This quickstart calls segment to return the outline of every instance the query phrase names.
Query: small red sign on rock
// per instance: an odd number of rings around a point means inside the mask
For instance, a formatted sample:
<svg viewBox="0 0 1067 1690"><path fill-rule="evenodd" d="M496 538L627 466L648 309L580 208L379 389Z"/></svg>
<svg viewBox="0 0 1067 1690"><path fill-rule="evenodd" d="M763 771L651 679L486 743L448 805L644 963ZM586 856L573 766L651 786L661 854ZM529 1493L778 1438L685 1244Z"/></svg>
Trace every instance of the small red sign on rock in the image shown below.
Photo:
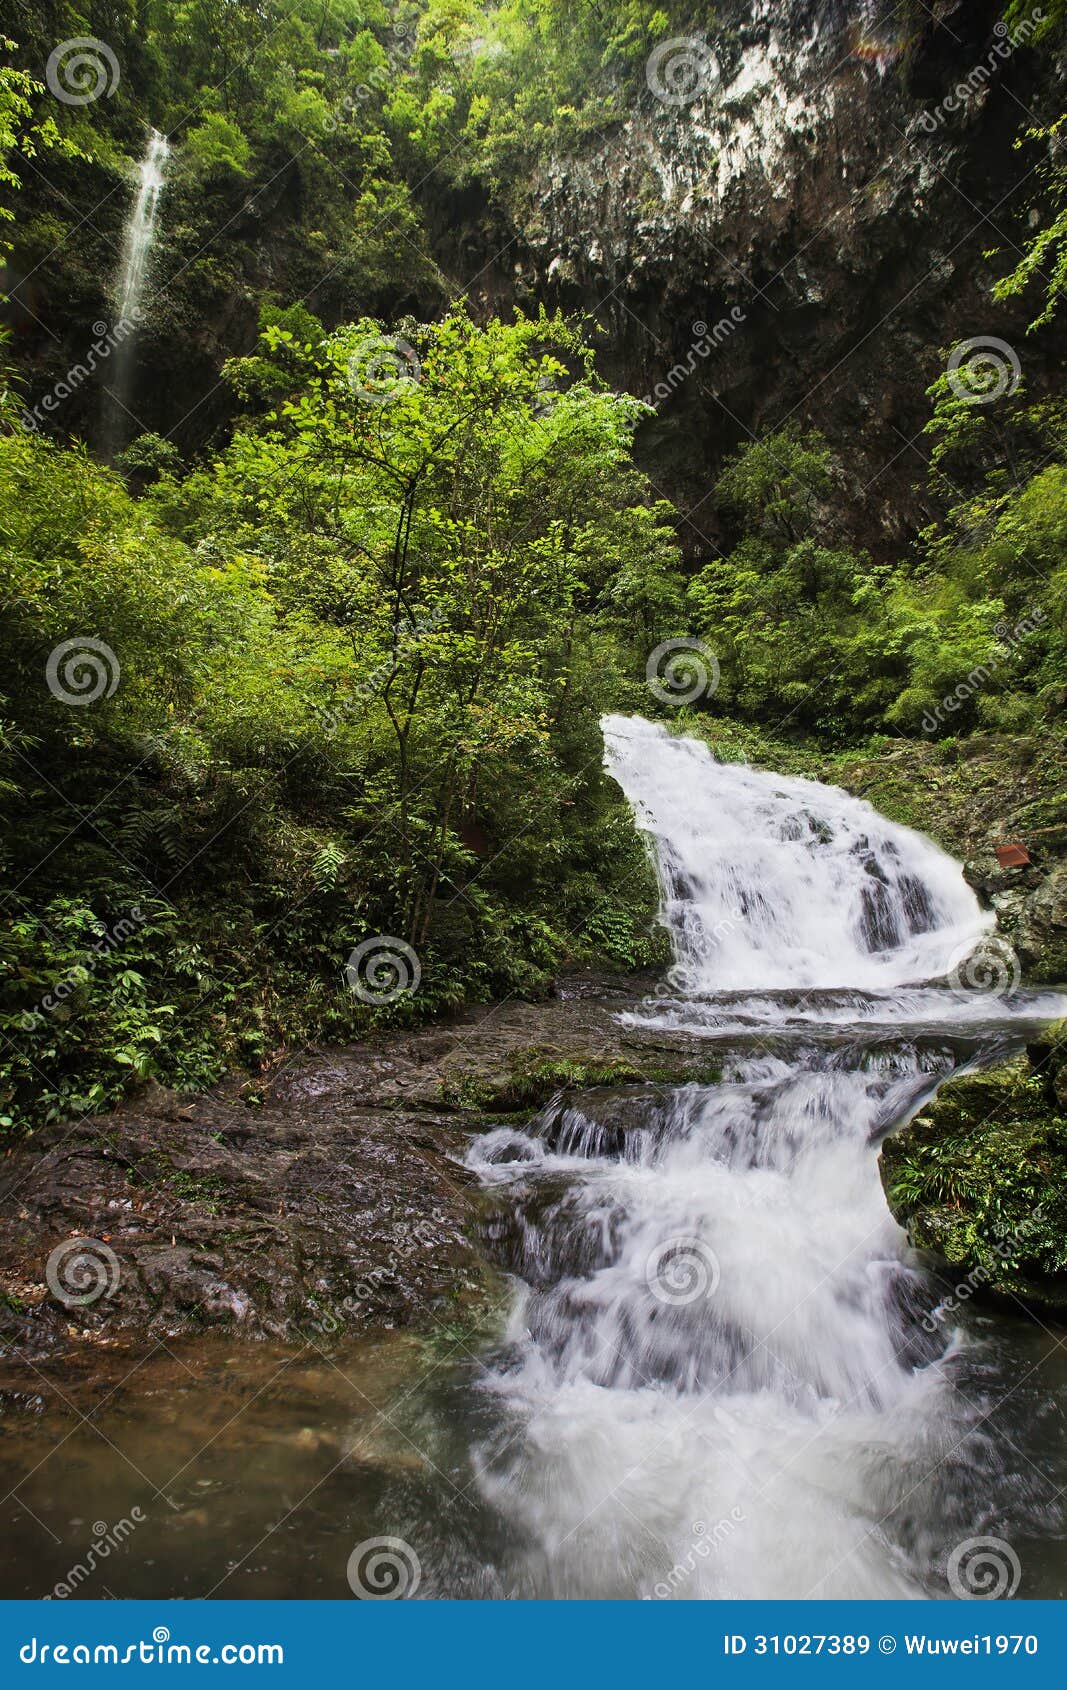
<svg viewBox="0 0 1067 1690"><path fill-rule="evenodd" d="M1002 868L1028 866L1031 861L1028 851L1021 843L1013 842L993 847L999 864Z"/></svg>

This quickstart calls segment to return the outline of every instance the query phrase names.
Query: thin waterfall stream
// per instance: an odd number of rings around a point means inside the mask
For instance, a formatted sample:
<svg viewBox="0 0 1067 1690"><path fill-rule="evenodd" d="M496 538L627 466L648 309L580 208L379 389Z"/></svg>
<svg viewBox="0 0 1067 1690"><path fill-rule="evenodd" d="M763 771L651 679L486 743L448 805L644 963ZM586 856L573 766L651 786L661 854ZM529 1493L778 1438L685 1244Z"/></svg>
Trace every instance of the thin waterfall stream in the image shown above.
<svg viewBox="0 0 1067 1690"><path fill-rule="evenodd" d="M109 454L113 454L131 430L130 404L136 367L138 338L160 202L170 153L169 142L164 135L152 127L138 169L136 189L123 232L120 262L115 287L117 321L124 329L115 349L104 422L105 441Z"/></svg>

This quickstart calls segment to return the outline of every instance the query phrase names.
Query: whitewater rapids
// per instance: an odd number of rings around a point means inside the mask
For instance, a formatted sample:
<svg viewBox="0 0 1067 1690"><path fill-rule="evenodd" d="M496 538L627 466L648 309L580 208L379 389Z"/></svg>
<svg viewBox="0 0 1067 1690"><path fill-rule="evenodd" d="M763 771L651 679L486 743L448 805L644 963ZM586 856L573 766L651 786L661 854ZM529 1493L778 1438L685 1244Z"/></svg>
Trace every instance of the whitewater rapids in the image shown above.
<svg viewBox="0 0 1067 1690"><path fill-rule="evenodd" d="M835 788L714 761L706 746L639 719L605 719L606 766L624 790L654 850L675 961L670 985L628 1015L705 1037L723 1060L717 1085L639 1085L561 1095L524 1130L504 1125L476 1139L467 1158L496 1200L498 1253L516 1283L508 1330L478 1381L488 1423L470 1452L479 1499L498 1523L502 1548L491 1575L500 1594L565 1598L927 1598L953 1594L948 1567L959 1544L980 1535L1000 1508L1026 1511L1010 1456L986 1428L979 1352L888 1211L878 1173L877 1144L959 1065L961 1035L999 1036L1060 1007L1054 998L1036 1005L1014 986L973 1013L945 980L990 928L957 864L928 840Z"/></svg>

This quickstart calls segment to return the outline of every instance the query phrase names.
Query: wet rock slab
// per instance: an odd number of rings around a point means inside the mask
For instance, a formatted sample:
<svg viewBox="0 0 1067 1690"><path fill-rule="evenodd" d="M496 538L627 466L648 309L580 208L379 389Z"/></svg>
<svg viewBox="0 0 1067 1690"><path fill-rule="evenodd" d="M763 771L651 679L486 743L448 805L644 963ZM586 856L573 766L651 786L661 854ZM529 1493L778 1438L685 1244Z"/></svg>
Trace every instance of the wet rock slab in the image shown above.
<svg viewBox="0 0 1067 1690"><path fill-rule="evenodd" d="M198 1097L155 1089L106 1116L62 1123L13 1150L0 1166L0 1333L8 1360L225 1329L235 1336L281 1340L440 1321L488 1295L495 1279L476 1242L482 1193L461 1162L471 1134L499 1120L529 1114L566 1086L709 1077L707 1048L682 1036L619 1029L612 1012L634 1001L635 991L577 979L544 1004L511 1003L481 1008L451 1023L388 1036L341 1050L307 1051L252 1088L234 1080Z"/></svg>
<svg viewBox="0 0 1067 1690"><path fill-rule="evenodd" d="M82 1342L110 1344L132 1337L158 1338L222 1326L249 1337L294 1338L309 1330L328 1338L345 1329L429 1319L476 1290L483 1276L466 1234L474 1194L467 1175L455 1159L465 1142L450 1117L372 1104L374 1062L351 1054L340 1065L325 1057L304 1057L253 1109L235 1086L198 1099L159 1091L107 1116L62 1126L6 1159L0 1181L0 1281L5 1345L30 1354Z"/></svg>

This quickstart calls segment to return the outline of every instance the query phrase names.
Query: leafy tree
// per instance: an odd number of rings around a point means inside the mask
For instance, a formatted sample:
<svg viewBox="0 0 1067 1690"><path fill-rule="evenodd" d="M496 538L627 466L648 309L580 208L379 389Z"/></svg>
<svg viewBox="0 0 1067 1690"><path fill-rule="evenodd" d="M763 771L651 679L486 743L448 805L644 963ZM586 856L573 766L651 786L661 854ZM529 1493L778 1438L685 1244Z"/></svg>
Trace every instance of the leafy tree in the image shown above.
<svg viewBox="0 0 1067 1690"><path fill-rule="evenodd" d="M184 136L184 149L195 168L206 176L231 174L240 178L248 175L251 156L251 145L234 120L220 112L209 112L201 123L187 130Z"/></svg>
<svg viewBox="0 0 1067 1690"><path fill-rule="evenodd" d="M561 825L569 781L552 754L551 733L574 702L574 667L585 657L580 625L602 607L612 625L647 627L658 589L639 592L633 580L636 555L651 539L663 581L675 560L662 518L639 502L644 486L629 465L632 425L641 407L598 384L581 338L559 317L476 326L462 310L433 325L409 326L412 345L367 319L313 347L281 324L266 327L263 356L270 368L304 366L307 384L265 419L239 431L214 473L189 491L203 502L197 523L182 514L183 531L256 548L272 592L289 615L310 612L351 639L354 668L331 706L341 717L384 666L386 679L367 710L368 799L355 806L364 827L395 817L399 913L411 942L425 943L459 825L475 815L501 843L533 780L545 808L541 826ZM502 844L496 873L507 873L510 847ZM233 374L247 387L247 363Z"/></svg>
<svg viewBox="0 0 1067 1690"><path fill-rule="evenodd" d="M344 958L365 935L402 934L417 948L424 972L419 995L381 1013L410 1017L499 989L539 990L563 957L591 955L633 966L651 957L652 879L625 803L602 774L598 714L618 697L624 670L640 674L657 619L681 598L670 511L652 503L629 455L639 405L601 384L579 331L557 317L476 326L464 310L395 336L370 319L326 335L307 311L269 308L260 351L230 371L253 408L218 461L180 479L164 441L142 436L121 464L143 496L135 503L118 474L8 423L0 432L0 564L6 584L0 648L5 687L0 773L7 800L0 845L8 879L0 957L0 1028L12 1041L0 1063L0 1112L16 1123L107 1104L135 1077L202 1085L230 1061L257 1063L283 1038L351 1035L371 1014L342 984Z"/></svg>
<svg viewBox="0 0 1067 1690"><path fill-rule="evenodd" d="M0 65L0 193L6 197L18 191L21 185L20 175L14 167L19 159L31 160L40 152L55 152L68 157L79 157L79 148L61 135L53 117L45 116L35 121L33 117L35 99L43 93L43 85L25 70L13 65ZM13 223L15 214L11 205L0 201L0 223ZM16 52L16 42L0 34L0 51L8 54ZM10 251L10 242L0 240L0 260Z"/></svg>
<svg viewBox="0 0 1067 1690"><path fill-rule="evenodd" d="M878 651L879 578L867 554L831 543L830 498L833 481L830 451L822 437L789 429L753 443L728 464L715 488L718 501L740 526L744 537L727 556L704 565L689 588L694 623L721 661L724 683L720 701L767 721L812 727L839 738L892 696L893 657L887 646Z"/></svg>
<svg viewBox="0 0 1067 1690"><path fill-rule="evenodd" d="M715 491L720 504L737 514L747 531L776 542L794 542L808 532L829 497L831 485L831 463L829 447L821 436L788 428L742 450L721 474Z"/></svg>
<svg viewBox="0 0 1067 1690"><path fill-rule="evenodd" d="M1034 165L1043 194L1045 217L1035 208L1035 219L1041 223L1036 233L1027 238L1023 256L1009 273L999 281L993 292L1000 301L1024 295L1037 279L1043 283L1041 307L1030 328L1034 330L1053 321L1067 285L1067 115L1060 114L1051 121L1023 127L1016 144L1019 149L1038 153ZM1044 45L1054 53L1062 50L1067 22L1067 9L1062 0L1048 0L1048 5L1033 9L1025 0L1013 0L1004 19L1011 29L1026 28L1029 45Z"/></svg>

